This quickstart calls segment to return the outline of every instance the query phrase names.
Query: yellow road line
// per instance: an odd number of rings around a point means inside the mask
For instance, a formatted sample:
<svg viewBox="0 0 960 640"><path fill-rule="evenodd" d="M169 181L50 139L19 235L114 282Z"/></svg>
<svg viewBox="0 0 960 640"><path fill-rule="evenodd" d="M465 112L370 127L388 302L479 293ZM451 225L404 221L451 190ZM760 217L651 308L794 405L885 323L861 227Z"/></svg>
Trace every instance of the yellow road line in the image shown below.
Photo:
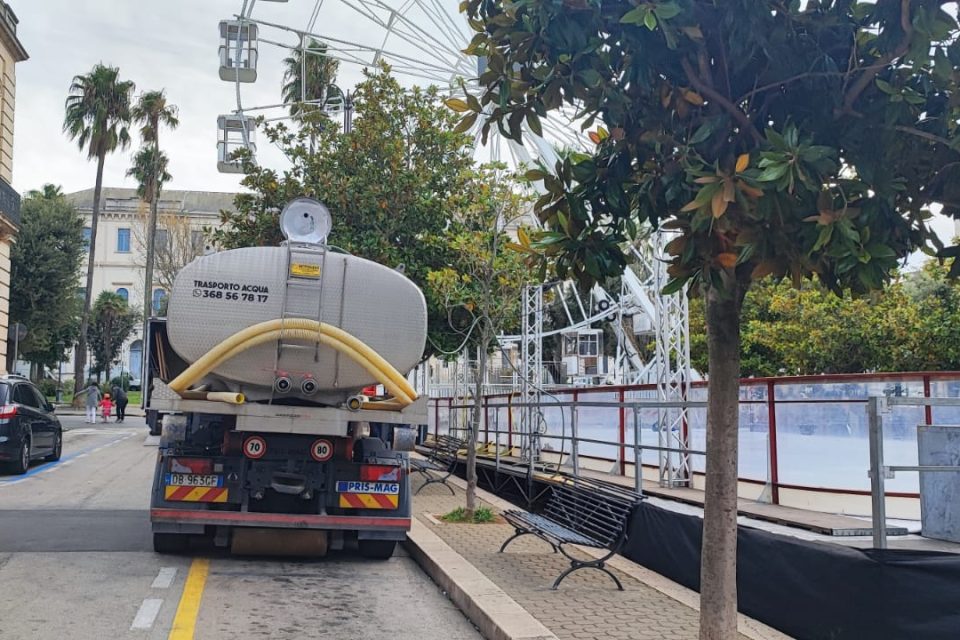
<svg viewBox="0 0 960 640"><path fill-rule="evenodd" d="M198 558L193 560L185 582L183 591L168 640L193 640L198 615L202 596L209 571L209 559Z"/></svg>

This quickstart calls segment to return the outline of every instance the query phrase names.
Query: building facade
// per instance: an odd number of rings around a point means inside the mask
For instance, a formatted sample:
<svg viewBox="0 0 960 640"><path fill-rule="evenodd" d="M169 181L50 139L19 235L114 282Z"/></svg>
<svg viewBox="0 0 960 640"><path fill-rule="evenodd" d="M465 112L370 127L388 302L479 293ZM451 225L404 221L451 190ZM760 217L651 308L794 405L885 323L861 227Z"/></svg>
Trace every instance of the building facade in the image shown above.
<svg viewBox="0 0 960 640"><path fill-rule="evenodd" d="M145 262L149 213L149 204L140 200L135 189L117 188L103 188L102 193L95 254L92 301L103 291L112 291L124 297L130 306L142 310L146 303L155 315L164 311L167 291L178 269L207 250L204 229L219 227L221 210L233 210L234 193L163 190L158 208L157 232L155 238L155 262L152 291L144 292ZM139 385L142 356L142 327L138 326L133 335L123 346L120 363L111 373L111 377L129 372L132 384ZM65 196L85 220L85 233L89 240L92 217L94 190L88 189ZM78 286L81 292L86 285L87 264L85 260ZM72 371L72 359L70 365L64 364L64 370Z"/></svg>
<svg viewBox="0 0 960 640"><path fill-rule="evenodd" d="M0 340L0 373L6 373L7 339L9 316L10 281L10 260L11 250L20 222L20 195L12 188L13 144L16 84L15 65L27 59L27 53L17 36L18 19L8 4L0 0L0 331L5 338Z"/></svg>

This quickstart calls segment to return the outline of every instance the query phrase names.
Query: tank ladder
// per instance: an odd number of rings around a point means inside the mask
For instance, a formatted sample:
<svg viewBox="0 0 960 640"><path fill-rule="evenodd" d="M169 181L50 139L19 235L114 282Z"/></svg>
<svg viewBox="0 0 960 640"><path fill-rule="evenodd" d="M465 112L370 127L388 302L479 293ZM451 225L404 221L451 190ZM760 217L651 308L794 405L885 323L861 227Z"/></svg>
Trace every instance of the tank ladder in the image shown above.
<svg viewBox="0 0 960 640"><path fill-rule="evenodd" d="M325 246L286 242L286 281L283 293L281 308L281 328L277 346L274 370L278 374L281 357L286 350L314 350L314 362L318 361L320 344L319 339L312 345L293 342L285 337L284 332L287 319L307 319L322 322L323 286L325 277L327 249ZM316 313L305 313L291 310L291 303L315 292L319 295Z"/></svg>

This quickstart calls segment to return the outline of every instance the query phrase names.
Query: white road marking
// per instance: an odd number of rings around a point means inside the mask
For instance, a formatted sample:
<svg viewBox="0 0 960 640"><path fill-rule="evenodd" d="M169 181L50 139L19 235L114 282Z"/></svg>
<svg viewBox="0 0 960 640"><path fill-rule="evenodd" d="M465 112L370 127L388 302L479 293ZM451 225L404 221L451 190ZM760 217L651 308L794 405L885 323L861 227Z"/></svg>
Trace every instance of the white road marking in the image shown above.
<svg viewBox="0 0 960 640"><path fill-rule="evenodd" d="M178 569L171 567L165 567L160 569L158 574L151 586L152 588L165 589L170 587Z"/></svg>
<svg viewBox="0 0 960 640"><path fill-rule="evenodd" d="M151 629L163 603L163 599L149 598L144 599L137 613L131 626L131 630L144 629Z"/></svg>

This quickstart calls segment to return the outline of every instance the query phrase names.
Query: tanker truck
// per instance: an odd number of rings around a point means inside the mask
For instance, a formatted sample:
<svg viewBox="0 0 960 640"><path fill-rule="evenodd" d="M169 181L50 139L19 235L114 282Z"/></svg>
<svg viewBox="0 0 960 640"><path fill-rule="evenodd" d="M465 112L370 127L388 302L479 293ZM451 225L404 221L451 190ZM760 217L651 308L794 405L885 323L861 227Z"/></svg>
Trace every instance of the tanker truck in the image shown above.
<svg viewBox="0 0 960 640"><path fill-rule="evenodd" d="M279 247L253 247L217 252L199 257L180 271L169 294L166 317L150 320L144 409L161 431L150 510L154 550L167 554L186 550L191 537L204 536L238 554L319 555L355 542L362 556L387 559L410 527L410 499L407 451L413 450L417 425L426 424L426 399L419 398L405 377L421 359L426 337L426 304L419 288L395 269L335 250L326 243L332 220L323 204L300 197L286 206L279 219L286 239ZM375 397L361 392L373 385L384 391Z"/></svg>

